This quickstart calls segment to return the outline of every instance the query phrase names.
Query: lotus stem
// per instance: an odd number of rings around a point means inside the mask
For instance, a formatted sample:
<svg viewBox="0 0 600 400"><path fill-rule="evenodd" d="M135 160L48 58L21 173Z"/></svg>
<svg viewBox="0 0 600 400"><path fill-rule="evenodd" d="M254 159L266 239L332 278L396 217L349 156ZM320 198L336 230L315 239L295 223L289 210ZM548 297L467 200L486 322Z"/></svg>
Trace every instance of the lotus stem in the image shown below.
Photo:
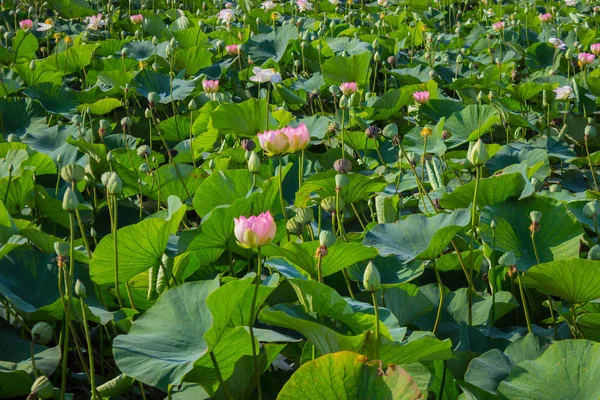
<svg viewBox="0 0 600 400"><path fill-rule="evenodd" d="M115 266L114 278L114 282L116 293L117 300L120 308L124 307L123 301L120 294L119 285L119 275L118 252L118 206L116 196L109 194L109 204L112 204L109 210L111 216L113 239L114 260Z"/></svg>
<svg viewBox="0 0 600 400"><path fill-rule="evenodd" d="M262 392L261 388L260 379L261 374L259 370L258 363L258 357L253 329L254 322L256 317L255 312L258 294L261 283L262 266L261 259L261 249L259 246L257 249L257 273L256 282L254 286L254 291L251 305L251 309L249 325L253 358L254 372L257 379L257 390L258 400L262 399Z"/></svg>
<svg viewBox="0 0 600 400"><path fill-rule="evenodd" d="M436 265L435 260L432 260L432 265L438 285L439 295L439 303L436 318L432 332L434 335L436 332L440 321L444 303L444 286L442 282L441 277L438 270Z"/></svg>
<svg viewBox="0 0 600 400"><path fill-rule="evenodd" d="M66 279L66 292L65 296L67 301L66 305L65 320L63 339L62 366L60 399L64 400L66 391L68 360L70 320L72 309L72 299L73 283L72 281L74 273L75 255L74 249L75 243L75 217L73 212L69 212L70 230L70 264L68 274L66 268L62 268Z"/></svg>
<svg viewBox="0 0 600 400"><path fill-rule="evenodd" d="M223 388L223 391L228 399L230 400L234 400L234 399L230 392L228 387L223 380L221 372L216 358L213 351L212 350L209 354L218 380L220 385L218 386Z"/></svg>
<svg viewBox="0 0 600 400"><path fill-rule="evenodd" d="M279 190L280 204L285 222L287 223L288 221L286 213L284 200L283 195L283 157L282 155L279 159L279 175L278 173L279 181ZM288 232L286 228L287 240L289 241L291 240L289 230Z"/></svg>
<svg viewBox="0 0 600 400"><path fill-rule="evenodd" d="M527 328L529 333L532 333L530 318L524 292L524 288L522 282L522 275L524 274L518 274L517 277L522 304L526 320Z"/></svg>
<svg viewBox="0 0 600 400"><path fill-rule="evenodd" d="M86 307L85 302L83 297L80 297L80 302L82 315L82 319L88 352L89 362L89 370L90 382L92 394L92 400L101 399L101 398L98 394L95 382L95 375L94 354L89 328L87 322Z"/></svg>
<svg viewBox="0 0 600 400"><path fill-rule="evenodd" d="M475 233L476 233L477 199L480 177L480 167L476 165L476 175L475 188L473 197L473 201L471 219L472 226L471 227L471 247L469 257L470 257L469 268L469 277L468 281L469 285L468 296L468 322L469 326L472 326L472 315L473 317L472 308L473 302L472 297L474 289L473 280L473 272L475 265L474 251L475 249L475 240L476 242Z"/></svg>
<svg viewBox="0 0 600 400"><path fill-rule="evenodd" d="M375 339L376 343L375 350L375 359L379 359L380 336L380 331L379 324L380 326L379 314L379 310L375 291L371 292L372 301L374 309L375 317Z"/></svg>

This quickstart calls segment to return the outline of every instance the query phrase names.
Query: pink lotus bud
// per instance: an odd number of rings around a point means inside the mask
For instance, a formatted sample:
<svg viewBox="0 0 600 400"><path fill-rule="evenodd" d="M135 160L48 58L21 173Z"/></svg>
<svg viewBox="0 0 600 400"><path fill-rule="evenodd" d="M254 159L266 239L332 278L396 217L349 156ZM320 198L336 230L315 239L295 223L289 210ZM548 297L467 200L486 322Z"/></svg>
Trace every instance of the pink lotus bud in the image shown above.
<svg viewBox="0 0 600 400"><path fill-rule="evenodd" d="M600 53L600 43L595 43L590 46L590 48L592 53L596 55L599 55Z"/></svg>
<svg viewBox="0 0 600 400"><path fill-rule="evenodd" d="M140 24L143 22L144 18L142 14L135 14L137 15L132 15L131 14L130 19L132 23L138 25L136 24Z"/></svg>
<svg viewBox="0 0 600 400"><path fill-rule="evenodd" d="M226 4L225 2L225 7L228 9L232 9L233 7L233 3L229 2L227 2Z"/></svg>
<svg viewBox="0 0 600 400"><path fill-rule="evenodd" d="M267 245L274 239L276 232L276 225L274 219L268 210L260 215L247 218L243 216L234 219L235 226L234 233L239 245L245 248L255 248Z"/></svg>
<svg viewBox="0 0 600 400"><path fill-rule="evenodd" d="M581 65L586 65L590 64L594 61L595 57L595 55L590 53L582 52L578 54L578 60Z"/></svg>
<svg viewBox="0 0 600 400"><path fill-rule="evenodd" d="M281 130L269 130L257 135L261 147L270 155L277 155L285 153L289 149L290 145L288 135Z"/></svg>
<svg viewBox="0 0 600 400"><path fill-rule="evenodd" d="M19 23L20 28L24 30L30 30L33 26L33 21L29 19L24 19L26 20L21 20Z"/></svg>
<svg viewBox="0 0 600 400"><path fill-rule="evenodd" d="M552 14L550 13L545 13L543 14L539 14L539 16L538 17L541 22L548 22L552 20Z"/></svg>
<svg viewBox="0 0 600 400"><path fill-rule="evenodd" d="M418 91L413 93L413 97L416 102L420 104L423 104L428 102L430 98L430 93L427 91Z"/></svg>
<svg viewBox="0 0 600 400"><path fill-rule="evenodd" d="M340 89L343 94L347 96L349 96L357 92L358 88L356 82L345 82L340 85Z"/></svg>
<svg viewBox="0 0 600 400"><path fill-rule="evenodd" d="M240 51L240 46L235 44L233 44L225 47L227 54L231 56L236 55L238 55Z"/></svg>
<svg viewBox="0 0 600 400"><path fill-rule="evenodd" d="M307 127L305 123L301 123L298 127L294 128L289 125L281 130L286 134L288 138L289 144L288 152L292 153L298 151L302 150L306 148L310 142L310 135L308 131Z"/></svg>
<svg viewBox="0 0 600 400"><path fill-rule="evenodd" d="M215 93L219 91L219 80L203 80L202 83L203 88L206 93Z"/></svg>
<svg viewBox="0 0 600 400"><path fill-rule="evenodd" d="M504 30L504 22L500 21L492 24L492 28L496 31L500 31Z"/></svg>

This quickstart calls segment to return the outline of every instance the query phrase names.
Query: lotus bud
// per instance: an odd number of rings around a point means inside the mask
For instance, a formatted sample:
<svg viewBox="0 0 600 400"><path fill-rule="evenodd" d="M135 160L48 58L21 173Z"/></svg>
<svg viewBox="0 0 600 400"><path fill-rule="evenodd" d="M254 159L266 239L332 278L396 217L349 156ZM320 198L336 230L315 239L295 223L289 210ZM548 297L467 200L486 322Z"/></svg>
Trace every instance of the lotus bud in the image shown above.
<svg viewBox="0 0 600 400"><path fill-rule="evenodd" d="M467 158L474 166L478 167L483 165L489 160L489 156L487 152L484 144L480 138L470 150L469 150Z"/></svg>
<svg viewBox="0 0 600 400"><path fill-rule="evenodd" d="M336 191L340 191L340 190L348 185L349 181L349 179L347 175L341 174L337 174L335 177L336 187Z"/></svg>
<svg viewBox="0 0 600 400"><path fill-rule="evenodd" d="M152 118L152 110L149 108L147 108L144 113L145 117L145 118L150 119Z"/></svg>
<svg viewBox="0 0 600 400"><path fill-rule="evenodd" d="M198 109L197 105L194 99L192 99L188 104L188 108L190 111L194 111Z"/></svg>
<svg viewBox="0 0 600 400"><path fill-rule="evenodd" d="M365 134L367 137L368 138L377 138L379 135L379 129L375 126L369 126L369 127L365 129Z"/></svg>
<svg viewBox="0 0 600 400"><path fill-rule="evenodd" d="M599 244L595 244L589 251L587 257L588 260L593 260L600 261L600 246Z"/></svg>
<svg viewBox="0 0 600 400"><path fill-rule="evenodd" d="M108 180L106 187L108 192L109 193L113 195L117 195L121 194L122 190L122 182L118 174L113 172Z"/></svg>
<svg viewBox="0 0 600 400"><path fill-rule="evenodd" d="M214 159L210 159L208 165L209 169L214 170L215 166L216 166L215 163Z"/></svg>
<svg viewBox="0 0 600 400"><path fill-rule="evenodd" d="M81 298L86 298L87 296L85 285L78 279L75 284L75 289L74 287L75 293L76 295Z"/></svg>
<svg viewBox="0 0 600 400"><path fill-rule="evenodd" d="M588 137L595 138L597 133L595 128L592 125L588 124L585 128L584 133L586 141Z"/></svg>
<svg viewBox="0 0 600 400"><path fill-rule="evenodd" d="M592 219L596 219L600 214L600 203L596 200L595 200L585 204L583 208L583 212L586 217Z"/></svg>
<svg viewBox="0 0 600 400"><path fill-rule="evenodd" d="M79 202L77 196L70 186L69 186L65 192L63 198L62 206L64 211L72 211L76 210L79 204Z"/></svg>
<svg viewBox="0 0 600 400"><path fill-rule="evenodd" d="M496 229L496 223L495 219L492 219L491 223L490 224L491 229L494 230Z"/></svg>
<svg viewBox="0 0 600 400"><path fill-rule="evenodd" d="M387 125L386 125L383 130L382 132L384 137L391 140L398 136L398 127L395 123L391 123Z"/></svg>
<svg viewBox="0 0 600 400"><path fill-rule="evenodd" d="M144 162L144 163L141 164L139 168L139 171L144 174L148 174L152 171L151 170L148 164Z"/></svg>
<svg viewBox="0 0 600 400"><path fill-rule="evenodd" d="M31 332L32 340L40 344L45 345L51 341L53 337L53 330L50 324L46 322L37 322L32 328Z"/></svg>
<svg viewBox="0 0 600 400"><path fill-rule="evenodd" d="M160 102L160 96L155 92L150 92L147 97L148 101L151 104L149 105L153 105Z"/></svg>
<svg viewBox="0 0 600 400"><path fill-rule="evenodd" d="M78 164L69 164L62 167L61 172L60 172L62 179L69 183L75 183L79 182L83 180L85 176L85 168Z"/></svg>
<svg viewBox="0 0 600 400"><path fill-rule="evenodd" d="M80 126L83 122L83 118L79 115L75 115L72 119L73 124L77 126Z"/></svg>
<svg viewBox="0 0 600 400"><path fill-rule="evenodd" d="M250 156L248 160L248 169L250 172L255 174L260 172L261 164L260 160L258 156L255 152L251 152Z"/></svg>
<svg viewBox="0 0 600 400"><path fill-rule="evenodd" d="M111 163L112 162L114 161L114 155L111 149L107 154L107 162Z"/></svg>
<svg viewBox="0 0 600 400"><path fill-rule="evenodd" d="M319 235L319 242L321 246L330 247L334 245L335 244L337 239L335 235L331 232L323 229Z"/></svg>
<svg viewBox="0 0 600 400"><path fill-rule="evenodd" d="M124 130L129 128L132 126L133 122L130 117L125 117L121 119L120 123Z"/></svg>
<svg viewBox="0 0 600 400"><path fill-rule="evenodd" d="M54 389L49 379L44 375L42 375L35 380L31 388L31 393L28 399L31 397L33 399L44 399L51 398L53 395Z"/></svg>
<svg viewBox="0 0 600 400"><path fill-rule="evenodd" d="M101 119L99 122L99 125L101 129L105 129L106 130L110 129L111 127L110 121L109 121L105 119Z"/></svg>
<svg viewBox="0 0 600 400"><path fill-rule="evenodd" d="M346 95L342 95L340 98L339 103L339 107L342 109L348 108L349 104L349 100L347 96Z"/></svg>
<svg viewBox="0 0 600 400"><path fill-rule="evenodd" d="M363 285L366 291L373 292L378 291L381 286L381 280L379 272L375 265L370 261L367 266L364 272L363 279Z"/></svg>
<svg viewBox="0 0 600 400"><path fill-rule="evenodd" d="M540 227L540 222L542 217L542 213L538 211L531 211L530 214L530 218L532 222L529 229L532 234L539 231Z"/></svg>

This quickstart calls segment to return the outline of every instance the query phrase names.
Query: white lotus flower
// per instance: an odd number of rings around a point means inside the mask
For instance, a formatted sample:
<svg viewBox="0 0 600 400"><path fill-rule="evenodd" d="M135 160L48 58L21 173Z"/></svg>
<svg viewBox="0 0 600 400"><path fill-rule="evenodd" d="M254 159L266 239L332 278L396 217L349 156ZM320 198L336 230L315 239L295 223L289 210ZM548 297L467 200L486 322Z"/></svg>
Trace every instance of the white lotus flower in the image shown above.
<svg viewBox="0 0 600 400"><path fill-rule="evenodd" d="M97 30L101 27L105 26L106 22L102 19L103 15L101 14L96 14L98 15L88 17L84 20L88 25L87 24L87 29L93 30Z"/></svg>
<svg viewBox="0 0 600 400"><path fill-rule="evenodd" d="M276 7L276 3L270 0L267 0L262 3L261 8L262 9L266 11L268 11Z"/></svg>
<svg viewBox="0 0 600 400"><path fill-rule="evenodd" d="M281 75L273 69L263 69L259 67L254 67L253 70L254 76L250 77L251 81L259 83L263 83L267 82L278 83L282 81Z"/></svg>
<svg viewBox="0 0 600 400"><path fill-rule="evenodd" d="M52 19L47 19L43 22L39 22L38 24L38 28L36 30L40 32L48 31L54 27L54 24Z"/></svg>
<svg viewBox="0 0 600 400"><path fill-rule="evenodd" d="M573 88L570 86L562 86L564 87L559 87L555 89L554 90L556 96L556 100L562 101L565 100L571 99L574 97Z"/></svg>
<svg viewBox="0 0 600 400"><path fill-rule="evenodd" d="M231 9L222 9L218 14L218 21L224 23L228 25L233 21L235 21L235 12Z"/></svg>

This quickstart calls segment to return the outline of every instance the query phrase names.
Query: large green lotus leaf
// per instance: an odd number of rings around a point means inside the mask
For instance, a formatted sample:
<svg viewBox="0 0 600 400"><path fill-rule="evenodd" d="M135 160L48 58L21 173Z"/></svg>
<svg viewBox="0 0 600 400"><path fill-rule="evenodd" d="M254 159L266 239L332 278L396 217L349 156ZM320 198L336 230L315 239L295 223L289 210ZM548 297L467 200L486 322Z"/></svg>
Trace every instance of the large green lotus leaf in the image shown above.
<svg viewBox="0 0 600 400"><path fill-rule="evenodd" d="M14 97L0 100L0 114L4 115L10 115L12 118L3 118L2 122L4 126L4 135L12 133L22 136L28 130L38 127L47 128L45 121L45 110L35 101L28 98L20 97Z"/></svg>
<svg viewBox="0 0 600 400"><path fill-rule="evenodd" d="M578 316L576 321L578 326L581 330L583 334L586 339L595 341L600 343L600 313L585 313Z"/></svg>
<svg viewBox="0 0 600 400"><path fill-rule="evenodd" d="M179 47L184 49L193 47L199 45L203 44L207 44L209 40L207 35L203 32L201 27L195 27L182 30L174 31L173 34L177 41Z"/></svg>
<svg viewBox="0 0 600 400"><path fill-rule="evenodd" d="M14 213L21 212L25 206L35 186L35 172L33 168L21 170L20 176L5 177L0 179L0 199L5 200L5 205L9 212ZM10 185L8 182L10 179Z"/></svg>
<svg viewBox="0 0 600 400"><path fill-rule="evenodd" d="M34 35L27 31L23 30L18 30L12 43L12 60L16 61L24 59L27 60L36 59L36 54L35 54L38 49L38 42Z"/></svg>
<svg viewBox="0 0 600 400"><path fill-rule="evenodd" d="M0 170L0 177L6 177L9 175L8 166L12 163L12 176L16 176L20 175L22 169L28 167L35 168L35 176L56 173L56 165L50 157L42 153L37 152L29 147L25 144L17 142L5 142L0 145Z"/></svg>
<svg viewBox="0 0 600 400"><path fill-rule="evenodd" d="M397 287L393 287L385 290L385 298L386 306L395 316L398 320L400 326L406 326L420 316L432 310L437 306L432 303L427 296L422 293L419 286L407 283Z"/></svg>
<svg viewBox="0 0 600 400"><path fill-rule="evenodd" d="M185 69L186 76L191 76L197 74L202 69L212 65L212 54L209 50L205 49L203 45L199 45L191 48L178 50L175 54L175 64L178 70Z"/></svg>
<svg viewBox="0 0 600 400"><path fill-rule="evenodd" d="M451 137L444 142L449 148L453 148L470 141L474 141L487 132L495 124L500 122L500 118L496 109L489 105L483 105L471 104L462 110L452 114L446 121L444 127L451 132Z"/></svg>
<svg viewBox="0 0 600 400"><path fill-rule="evenodd" d="M79 18L94 15L95 13L94 11L85 0L49 0L49 8L57 12L61 16L68 19Z"/></svg>
<svg viewBox="0 0 600 400"><path fill-rule="evenodd" d="M3 202L0 202L0 243L6 243L13 235L17 234L19 229L16 224L9 212L6 208Z"/></svg>
<svg viewBox="0 0 600 400"><path fill-rule="evenodd" d="M203 217L210 212L216 207L222 205L231 204L237 199L246 197L252 187L252 174L246 169L233 170L217 171L204 180L197 190L194 197L194 208L199 216Z"/></svg>
<svg viewBox="0 0 600 400"><path fill-rule="evenodd" d="M426 152L438 155L441 158L446 151L446 146L442 137L443 131L444 118L442 118L438 124L434 127L432 135L427 138L427 145ZM404 151L422 154L425 143L424 138L420 133L423 128L417 127L412 129L403 137L402 142Z"/></svg>
<svg viewBox="0 0 600 400"><path fill-rule="evenodd" d="M313 195L317 195L320 199L330 196L336 196L336 186L335 179L336 171L332 169L326 172L318 173L313 175L305 181L295 197L295 205L298 207L306 207L311 202ZM388 184L383 177L370 177L360 174L350 174L346 176L350 179L347 186L343 188L340 195L347 205L366 199L376 192L383 191Z"/></svg>
<svg viewBox="0 0 600 400"><path fill-rule="evenodd" d="M508 356L497 349L492 349L471 361L469 368L465 374L465 381L470 383L487 392L495 395L498 387L499 383L508 377L513 367L513 364Z"/></svg>
<svg viewBox="0 0 600 400"><path fill-rule="evenodd" d="M545 90L551 90L553 87L553 85L549 83L542 84L530 81L522 84L511 84L504 88L507 92L511 94L513 98L524 102L530 99Z"/></svg>
<svg viewBox="0 0 600 400"><path fill-rule="evenodd" d="M509 167L515 168L515 164L525 163L528 179L534 177L540 181L544 181L549 175L551 171L549 158L546 149L535 148L516 142L508 146L504 146L494 154L486 164L486 168L493 173L504 169L505 172L510 169Z"/></svg>
<svg viewBox="0 0 600 400"><path fill-rule="evenodd" d="M445 310L449 313L453 321L459 323L468 321L468 292L466 288L461 288L446 296L445 301L447 305ZM492 296L486 293L482 296L476 294L473 298L473 314L472 318L474 326L485 325L490 322L492 305ZM500 291L496 293L495 306L495 319L497 320L520 305L510 292Z"/></svg>
<svg viewBox="0 0 600 400"><path fill-rule="evenodd" d="M481 179L479 183L477 198L477 205L480 209L485 206L491 206L504 203L511 198L518 198L525 186L525 181L523 177L520 173L512 173ZM476 182L473 181L458 187L453 191L449 193L444 193L440 201L440 206L447 209L466 208L472 204L475 187Z"/></svg>
<svg viewBox="0 0 600 400"><path fill-rule="evenodd" d="M365 356L348 351L344 351L326 355L303 365L296 371L282 389L277 398L279 400L330 399L340 399L353 400L357 399L386 400L415 400L423 398L421 393L416 383L404 369L393 365L388 366L385 372L381 372L379 362L375 361L370 362Z"/></svg>
<svg viewBox="0 0 600 400"><path fill-rule="evenodd" d="M55 114L70 114L74 112L79 103L74 93L70 90L49 82L42 83L38 83L27 88L24 92L26 94L31 98L40 102L41 105L49 112Z"/></svg>
<svg viewBox="0 0 600 400"><path fill-rule="evenodd" d="M595 230L594 222L594 218L589 218L584 214L583 210L588 201L582 201L572 201L568 202L566 206L569 210L577 219L581 223L591 231ZM598 215L595 220L596 224L600 227L600 215Z"/></svg>
<svg viewBox="0 0 600 400"><path fill-rule="evenodd" d="M361 85L369 79L371 74L370 65L372 55L369 51L361 54L349 57L341 56L335 56L328 59L322 64L322 69L323 77L328 84L333 85L339 85L344 82L355 82L359 85Z"/></svg>
<svg viewBox="0 0 600 400"><path fill-rule="evenodd" d="M166 291L148 311L132 324L131 329L127 335L118 335L113 342L113 352L116 364L123 373L149 385L154 386L166 392L168 385L177 385L181 383L186 374L192 370L195 362L208 353L208 345L203 335L212 327L213 319L207 301L208 296L219 288L218 280L186 283Z"/></svg>
<svg viewBox="0 0 600 400"><path fill-rule="evenodd" d="M187 164L177 163L176 164L168 163L159 167L157 172L153 175L155 179L160 181L160 194L162 201L171 196L176 196L188 205L192 200L193 196L201 182L205 173L200 169ZM154 199L157 199L159 193L158 182L154 182L152 176L148 176L144 178L145 183L143 192Z"/></svg>
<svg viewBox="0 0 600 400"><path fill-rule="evenodd" d="M564 205L552 199L536 196L513 203L486 207L481 211L480 234L485 244L492 246L493 234L490 224L493 219L496 224L495 249L504 252L512 251L517 256L517 266L522 272L537 264L529 228L532 222L529 215L531 211L539 211L543 214L540 224L540 229L535 235L535 242L541 263L557 260L562 260L579 257L579 243L583 235L582 227Z"/></svg>
<svg viewBox="0 0 600 400"><path fill-rule="evenodd" d="M336 243L328 248L328 255L322 259L321 269L323 277L331 275L358 262L375 257L377 254L376 250L366 247L359 243L346 243L338 240ZM317 261L315 254L319 246L319 241L311 241L309 242L299 243L291 242L282 247L272 245L268 246L263 249L263 254L272 257L282 257L286 259L297 267L307 272L313 277L317 277Z"/></svg>
<svg viewBox="0 0 600 400"><path fill-rule="evenodd" d="M242 137L255 137L257 134L266 130L266 104L265 99L260 99L252 98L240 103L222 103L215 109L211 116L212 126L223 135L233 134ZM271 129L275 127L275 124L270 124Z"/></svg>
<svg viewBox="0 0 600 400"><path fill-rule="evenodd" d="M326 39L326 43L333 52L337 55L341 55L342 52L346 52L346 54L352 56L360 54L371 50L371 46L367 43L364 42L359 39L340 36L340 37Z"/></svg>
<svg viewBox="0 0 600 400"><path fill-rule="evenodd" d="M256 63L261 64L269 60L280 61L284 55L289 42L298 38L298 28L292 24L287 24L268 33L264 33L253 36L246 44L248 54Z"/></svg>
<svg viewBox="0 0 600 400"><path fill-rule="evenodd" d="M179 202L180 207L175 208L167 221L160 218L148 218L136 224L123 227L117 231L117 247L119 267L118 271L119 281L124 282L138 274L144 272L158 263L161 259L166 249L170 235L176 232L178 226L185 213L186 208ZM90 276L97 285L104 285L114 283L115 265L113 235L112 233L101 239L94 251L90 266Z"/></svg>
<svg viewBox="0 0 600 400"><path fill-rule="evenodd" d="M20 334L4 320L0 320L0 398L24 398L30 393L34 378L31 360L31 345L29 341L22 339ZM58 366L61 356L60 346L50 348L36 344L33 348L35 360L36 368L48 376L52 375Z"/></svg>
<svg viewBox="0 0 600 400"><path fill-rule="evenodd" d="M6 73L0 70L0 78L2 82L2 85L0 85L0 96L4 98L9 96L14 93L18 92L22 87L23 82L21 78L15 74L15 72L11 70L7 70L10 71Z"/></svg>
<svg viewBox="0 0 600 400"><path fill-rule="evenodd" d="M90 112L95 115L105 115L122 106L122 104L120 100L113 98L104 98L92 103L81 104L76 108L80 111L86 110L89 108Z"/></svg>
<svg viewBox="0 0 600 400"><path fill-rule="evenodd" d="M13 66L13 70L17 72L24 82L25 86L30 86L36 83L47 82L51 82L58 85L62 84L62 75L43 62L37 63L35 70L30 70L30 62L23 61Z"/></svg>
<svg viewBox="0 0 600 400"><path fill-rule="evenodd" d="M168 75L146 69L137 74L133 80L133 83L139 93L146 97L151 92L157 93L160 97L160 103L164 104L168 104L176 100L184 100L190 95L191 95L196 85L194 80L184 80L176 78L172 80L172 86Z"/></svg>
<svg viewBox="0 0 600 400"><path fill-rule="evenodd" d="M91 63L95 50L98 48L99 44L81 44L70 48L69 46L68 51L52 54L43 61L49 68L54 69L64 75L68 75L80 71Z"/></svg>
<svg viewBox="0 0 600 400"><path fill-rule="evenodd" d="M384 257L379 256L369 259L376 265L381 277L381 288L387 288L398 287L417 278L422 275L425 269L424 263L420 260L415 260L407 264L403 263L394 257ZM350 278L354 280L362 283L363 277L367 264L366 260L348 268Z"/></svg>
<svg viewBox="0 0 600 400"><path fill-rule="evenodd" d="M169 142L179 142L186 139L189 139L190 135L190 117L180 115L176 115L172 117L167 119L160 122L157 127L158 131L162 134L165 140ZM159 135L153 135L158 139L159 139Z"/></svg>
<svg viewBox="0 0 600 400"><path fill-rule="evenodd" d="M566 260L559 260L536 265L530 268L524 276L523 281L526 286L532 287L543 293L559 297L564 300L576 303L583 303L600 298L600 262L591 260L575 258Z"/></svg>
<svg viewBox="0 0 600 400"><path fill-rule="evenodd" d="M511 372L507 379L500 383L498 390L502 399L571 400L597 400L600 396L600 387L597 383L600 379L600 344L586 340L563 340L553 344L536 360L528 360L520 362Z"/></svg>
<svg viewBox="0 0 600 400"><path fill-rule="evenodd" d="M441 213L430 217L420 214L414 214L394 223L375 225L365 236L363 244L368 247L375 247L381 256L387 256L392 255L402 262L407 263L415 259L435 259L447 246L457 233L470 223L470 209L458 209L449 214Z"/></svg>

